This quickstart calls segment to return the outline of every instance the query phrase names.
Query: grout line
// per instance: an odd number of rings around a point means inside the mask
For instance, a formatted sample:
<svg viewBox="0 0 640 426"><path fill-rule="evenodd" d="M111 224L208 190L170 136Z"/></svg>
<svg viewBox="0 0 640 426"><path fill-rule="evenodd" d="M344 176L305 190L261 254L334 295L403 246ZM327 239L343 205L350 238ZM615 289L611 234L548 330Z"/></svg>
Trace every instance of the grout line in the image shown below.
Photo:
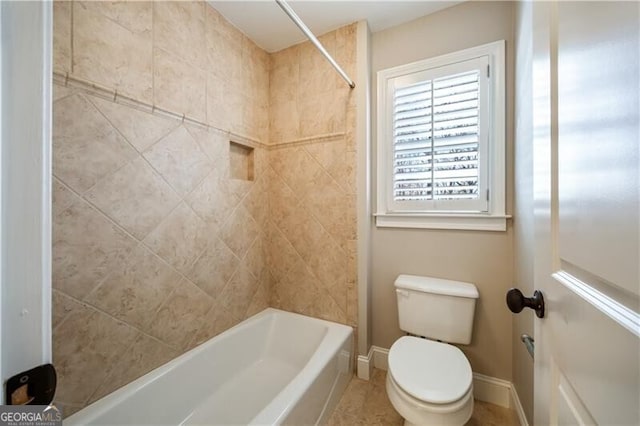
<svg viewBox="0 0 640 426"><path fill-rule="evenodd" d="M300 138L278 143L274 143L264 142L247 135L236 133L226 129L222 129L191 117L158 107L154 104L150 104L122 94L118 94L117 98L125 101L114 103L132 108L148 113L178 120L188 123L195 124L228 135L229 139L234 139L254 147L261 147L270 151L295 146L321 142L335 142L345 138L348 132L342 132L322 134L308 137ZM55 71L53 73L54 83L67 87L71 84L73 88L89 96L97 96L109 100L113 100L117 91L75 76L63 75L59 72ZM59 80L63 80L68 83L62 84Z"/></svg>
<svg viewBox="0 0 640 426"><path fill-rule="evenodd" d="M248 136L239 134L204 123L197 119L159 107L154 104L150 104L122 94L118 94L117 99L121 101L115 103L126 106L140 111L181 121L182 122L194 124L223 133L234 139L238 139L254 147L259 147L268 148L268 144L252 138ZM108 88L84 79L53 71L53 78L54 84L58 84L67 87L70 85L75 89L84 93L113 101L116 92L115 89ZM61 81L65 81L64 85Z"/></svg>
<svg viewBox="0 0 640 426"><path fill-rule="evenodd" d="M87 99L91 104L107 121L131 146L138 154L138 157L132 159L120 168L109 174L103 177L84 193L85 195L92 189L105 179L113 175L140 157L153 171L161 179L173 190L180 200L155 227L140 239L132 235L131 236L148 250L153 253L161 259L155 252L145 241L148 236L160 227L173 212L183 203L199 219L207 225L209 222L197 214L193 209L187 199L209 176L216 172L212 166L207 174L188 192L184 196L173 187L164 176L147 159L142 152L138 151L100 109L89 99ZM187 127L182 124L179 124L170 130L163 136L159 138L151 145L145 149L145 152L160 142L176 130L182 126L190 137L192 138L205 157L209 158L204 152L197 140L189 131ZM109 215L94 204L84 196L80 197L101 213L111 219ZM168 263L169 267L179 274L183 278L195 285L187 276ZM188 265L188 269L191 269L206 250L206 246L202 252L198 254L195 261ZM108 274L96 287L98 287L112 274ZM121 227L113 218L112 223ZM220 229L215 232L219 233ZM96 289L94 288L90 293Z"/></svg>
<svg viewBox="0 0 640 426"><path fill-rule="evenodd" d="M132 340L131 344L127 346L127 347L122 353L120 357L116 358L114 362L109 366L104 378L95 388L87 398L82 405L89 405L99 389L101 388L103 384L107 382L107 381L115 371L115 367L117 367L121 358L131 350L135 344L139 337L138 333Z"/></svg>
<svg viewBox="0 0 640 426"><path fill-rule="evenodd" d="M289 240L286 235L272 219L273 226L278 229L284 238L291 246L302 261L308 271L323 285L324 289L341 311L340 303L334 298L328 290L328 286L309 266L307 262ZM309 210L309 215L316 221L344 254L345 260L346 261L349 254L345 252L340 244L336 242L334 238L320 221ZM292 191L298 202L295 208L303 208L307 210L303 205L303 199L296 196L296 192L291 189L280 175L272 168L271 168L276 175L282 182L287 187ZM345 281L348 287L348 271L346 266L345 269ZM343 312L347 318L346 306Z"/></svg>
<svg viewBox="0 0 640 426"><path fill-rule="evenodd" d="M105 315L120 324L130 328L148 337L173 349L179 350L181 349L152 335L138 327L132 324L130 324L118 318L98 307L92 304L77 298L62 291L55 288L55 290L63 294L67 297L83 307L91 309ZM62 323L55 328L59 328ZM70 315L67 313L67 317ZM64 322L67 318L65 318Z"/></svg>
<svg viewBox="0 0 640 426"><path fill-rule="evenodd" d="M195 285L188 277L187 275L178 270L166 260L160 256L151 248L145 243L146 236L142 241L131 234L114 221L96 206L79 194L58 177L54 175L55 178L67 189L80 199L78 201L86 203L89 207L94 209L97 213L118 229L136 242L135 248L141 247L150 253L160 261L164 265L180 276L180 278L188 281ZM105 282L115 271L111 271L101 279L100 279L96 285L85 297L86 298ZM154 230L158 228L182 203L182 201L176 205L158 225ZM91 304L83 300L83 302L92 307L98 308ZM71 296L61 290L55 289L66 295ZM62 211L68 210L71 206ZM152 232L152 230L147 236Z"/></svg>

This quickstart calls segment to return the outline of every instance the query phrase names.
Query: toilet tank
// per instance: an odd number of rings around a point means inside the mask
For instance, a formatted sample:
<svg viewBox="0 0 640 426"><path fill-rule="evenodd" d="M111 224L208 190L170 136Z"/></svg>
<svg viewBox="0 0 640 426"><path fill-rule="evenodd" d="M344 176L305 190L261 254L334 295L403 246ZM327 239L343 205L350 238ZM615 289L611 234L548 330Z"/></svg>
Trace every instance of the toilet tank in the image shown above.
<svg viewBox="0 0 640 426"><path fill-rule="evenodd" d="M400 328L409 333L420 336L451 343L467 344L471 342L476 301L479 296L477 288L474 284L435 278L409 275L399 275L395 282Z"/></svg>

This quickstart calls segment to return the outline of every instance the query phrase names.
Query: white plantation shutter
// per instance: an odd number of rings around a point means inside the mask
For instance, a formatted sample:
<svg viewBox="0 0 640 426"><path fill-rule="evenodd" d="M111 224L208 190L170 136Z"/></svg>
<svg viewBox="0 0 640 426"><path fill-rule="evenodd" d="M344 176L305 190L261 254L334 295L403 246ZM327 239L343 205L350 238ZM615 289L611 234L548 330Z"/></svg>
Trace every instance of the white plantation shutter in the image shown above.
<svg viewBox="0 0 640 426"><path fill-rule="evenodd" d="M389 127L392 150L390 203L396 211L434 210L459 211L483 211L487 209L487 116L487 87L488 58L476 58L471 60L410 74L390 80L389 93Z"/></svg>

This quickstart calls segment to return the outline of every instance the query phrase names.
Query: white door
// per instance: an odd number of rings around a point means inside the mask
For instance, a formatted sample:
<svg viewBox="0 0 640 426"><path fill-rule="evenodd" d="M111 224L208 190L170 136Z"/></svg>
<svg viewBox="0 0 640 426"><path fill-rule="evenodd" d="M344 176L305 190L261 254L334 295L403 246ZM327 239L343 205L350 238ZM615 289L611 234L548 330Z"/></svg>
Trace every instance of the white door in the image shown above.
<svg viewBox="0 0 640 426"><path fill-rule="evenodd" d="M51 203L50 178L51 174L50 143L52 11L51 2L34 2L0 1L0 73L1 85L0 130L0 291L0 378L2 386L0 403L4 404L4 384L8 378L21 372L51 361L50 292L51 272L50 207Z"/></svg>
<svg viewBox="0 0 640 426"><path fill-rule="evenodd" d="M640 425L640 308L639 304L640 186L639 148L640 144L640 4L636 2L533 2L534 178L536 255L535 260L535 286L545 294L546 318L535 320L535 425L572 424Z"/></svg>

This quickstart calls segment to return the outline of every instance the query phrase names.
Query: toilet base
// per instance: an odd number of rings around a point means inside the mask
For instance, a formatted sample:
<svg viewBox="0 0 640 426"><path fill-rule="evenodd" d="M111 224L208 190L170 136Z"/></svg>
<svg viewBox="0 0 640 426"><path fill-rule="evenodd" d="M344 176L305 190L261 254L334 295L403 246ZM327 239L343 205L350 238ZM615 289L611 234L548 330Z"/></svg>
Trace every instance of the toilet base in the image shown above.
<svg viewBox="0 0 640 426"><path fill-rule="evenodd" d="M421 425L460 426L465 424L472 416L474 403L473 396L473 387L459 400L449 404L431 404L417 399L408 394L400 388L393 378L390 372L387 372L386 387L388 397L393 406L400 415L405 419L405 426Z"/></svg>

